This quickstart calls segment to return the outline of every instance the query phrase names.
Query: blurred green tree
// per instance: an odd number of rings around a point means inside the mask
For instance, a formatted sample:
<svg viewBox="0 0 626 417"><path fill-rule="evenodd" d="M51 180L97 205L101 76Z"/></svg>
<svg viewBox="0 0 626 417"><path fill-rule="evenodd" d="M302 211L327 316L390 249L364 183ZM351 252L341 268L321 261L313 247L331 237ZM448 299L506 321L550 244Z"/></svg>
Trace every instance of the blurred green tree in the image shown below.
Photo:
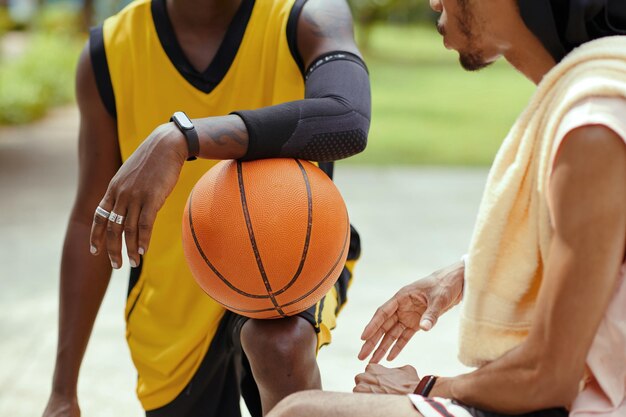
<svg viewBox="0 0 626 417"><path fill-rule="evenodd" d="M82 10L83 24L83 31L88 32L90 27L93 25L94 13L94 0L83 0Z"/></svg>
<svg viewBox="0 0 626 417"><path fill-rule="evenodd" d="M405 23L430 22L434 21L434 14L430 8L429 4L429 0L348 0L356 23L358 24L360 38L359 39L361 48L367 51L369 47L371 31L374 25L381 22L394 23Z"/></svg>
<svg viewBox="0 0 626 417"><path fill-rule="evenodd" d="M8 0L0 0L0 37L12 26L12 22L9 14L8 5Z"/></svg>

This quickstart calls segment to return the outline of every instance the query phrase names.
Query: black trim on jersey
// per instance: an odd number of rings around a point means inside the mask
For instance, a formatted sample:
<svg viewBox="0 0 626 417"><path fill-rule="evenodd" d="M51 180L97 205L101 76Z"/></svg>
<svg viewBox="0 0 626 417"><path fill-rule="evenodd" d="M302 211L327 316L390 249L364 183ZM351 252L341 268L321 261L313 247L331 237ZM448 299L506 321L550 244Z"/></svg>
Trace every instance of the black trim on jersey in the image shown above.
<svg viewBox="0 0 626 417"><path fill-rule="evenodd" d="M160 42L169 59L181 75L192 85L199 90L208 94L218 85L227 73L235 58L243 38L255 4L255 0L243 0L238 10L232 20L219 47L215 56L206 70L200 72L193 67L185 55L176 37L171 21L167 12L166 0L152 0L151 7L154 25Z"/></svg>
<svg viewBox="0 0 626 417"><path fill-rule="evenodd" d="M129 297L132 290L136 285L138 282L141 274L143 263L143 259L144 258L140 257L140 262L138 266L134 268L131 267L130 271L129 280L129 284L127 294L127 298Z"/></svg>
<svg viewBox="0 0 626 417"><path fill-rule="evenodd" d="M305 80L308 79L311 74L320 67L330 62L334 61L343 60L353 62L359 65L369 74L369 71L364 61L358 56L350 52L342 51L332 51L321 55L316 58L313 62L307 69L305 73Z"/></svg>
<svg viewBox="0 0 626 417"><path fill-rule="evenodd" d="M517 416L519 417L567 417L570 413L564 408L553 408L551 409L546 409L542 410L534 411ZM503 414L495 412L478 409L459 402L454 400L452 400L453 403L465 409L471 416L476 417L512 417L508 414ZM431 400L427 398L426 401Z"/></svg>
<svg viewBox="0 0 626 417"><path fill-rule="evenodd" d="M319 328L321 323L322 323L323 317L323 312L325 301L326 296L325 296L320 300L319 304L318 315L316 319L316 325L315 327Z"/></svg>
<svg viewBox="0 0 626 417"><path fill-rule="evenodd" d="M131 292L137 284L141 275L143 264L143 257L140 257L140 262L138 266L134 268L131 267L129 279L129 284L127 294L127 301L130 296ZM135 308L143 290L143 288L141 288L135 299L132 304L126 316L126 321L128 321L131 315Z"/></svg>
<svg viewBox="0 0 626 417"><path fill-rule="evenodd" d="M298 66L302 75L304 76L305 70L303 60L297 46L297 30L299 17L304 6L307 0L295 0L289 15L286 28L286 33L289 49L294 60Z"/></svg>
<svg viewBox="0 0 626 417"><path fill-rule="evenodd" d="M126 316L126 321L128 322L134 310L143 291L144 287L142 286L139 291L130 308Z"/></svg>
<svg viewBox="0 0 626 417"><path fill-rule="evenodd" d="M338 299L335 314L337 314L347 301L347 294L350 283L352 279L352 273L346 266L335 284ZM359 259L361 252L360 235L351 223L350 228L350 240L348 253L346 261L355 261Z"/></svg>
<svg viewBox="0 0 626 417"><path fill-rule="evenodd" d="M109 114L116 119L116 110L115 99L107 60L104 42L103 29L102 25L95 27L91 28L90 32L89 47L90 58L98 91L102 100L104 106Z"/></svg>

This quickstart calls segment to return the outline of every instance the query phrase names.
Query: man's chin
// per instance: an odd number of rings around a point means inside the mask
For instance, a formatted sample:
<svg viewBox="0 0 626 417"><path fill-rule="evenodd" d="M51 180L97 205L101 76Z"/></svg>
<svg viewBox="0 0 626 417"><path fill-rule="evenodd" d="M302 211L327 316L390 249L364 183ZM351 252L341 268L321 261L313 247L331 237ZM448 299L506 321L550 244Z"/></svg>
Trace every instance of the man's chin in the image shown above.
<svg viewBox="0 0 626 417"><path fill-rule="evenodd" d="M477 53L459 53L459 60L461 67L467 71L478 71L487 67L493 63L488 61L481 54Z"/></svg>

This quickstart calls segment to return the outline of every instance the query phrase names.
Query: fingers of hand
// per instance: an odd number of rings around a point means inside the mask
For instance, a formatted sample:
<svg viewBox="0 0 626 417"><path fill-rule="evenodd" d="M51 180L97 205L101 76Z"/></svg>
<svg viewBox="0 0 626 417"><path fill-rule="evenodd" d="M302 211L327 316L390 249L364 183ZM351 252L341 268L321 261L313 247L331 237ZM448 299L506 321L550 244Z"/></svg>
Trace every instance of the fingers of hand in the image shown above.
<svg viewBox="0 0 626 417"><path fill-rule="evenodd" d="M124 225L124 237L126 243L127 253L131 267L138 267L141 258L138 252L138 226L137 226L140 213L140 207L136 204L132 204L129 206Z"/></svg>
<svg viewBox="0 0 626 417"><path fill-rule="evenodd" d="M366 373L361 373L357 375L356 375L354 379L355 381L355 385L358 385L364 383L366 378Z"/></svg>
<svg viewBox="0 0 626 417"><path fill-rule="evenodd" d="M395 359L407 344L408 342L416 332L414 329L406 328L402 333L400 337L396 342L392 348L387 358L388 361L391 361Z"/></svg>
<svg viewBox="0 0 626 417"><path fill-rule="evenodd" d="M378 328L376 332L363 346L358 356L359 359L362 360L368 357L377 345L383 336L392 329L397 322L397 315L392 315L385 320ZM382 358L375 360L376 356L374 356L371 361L372 362L376 363Z"/></svg>
<svg viewBox="0 0 626 417"><path fill-rule="evenodd" d="M388 368L382 365L375 363L370 363L366 366L365 371L362 375L366 375L371 377L376 375L387 370L388 370Z"/></svg>
<svg viewBox="0 0 626 417"><path fill-rule="evenodd" d="M380 307L377 310L370 322L366 327L361 335L361 339L365 341L364 345L358 355L359 360L363 360L369 356L385 333L390 329L397 320L397 308L398 310L397 293L395 296Z"/></svg>
<svg viewBox="0 0 626 417"><path fill-rule="evenodd" d="M357 375L355 378L355 388L352 390L355 392L377 392L373 389L378 385L378 381L375 375L375 367L374 369L371 364L366 367L366 371ZM375 366L381 366L379 365L372 365Z"/></svg>
<svg viewBox="0 0 626 417"><path fill-rule="evenodd" d="M143 256L147 252L151 236L153 226L156 218L157 211L152 205L144 205L139 216L136 228L138 236L137 237L137 254Z"/></svg>
<svg viewBox="0 0 626 417"><path fill-rule="evenodd" d="M367 393L369 392L366 384L356 384L352 391L355 393Z"/></svg>
<svg viewBox="0 0 626 417"><path fill-rule="evenodd" d="M416 369L412 366L407 364L397 369L399 369L409 374L413 374L417 375L417 373Z"/></svg>
<svg viewBox="0 0 626 417"><path fill-rule="evenodd" d="M360 393L381 394L386 394L385 390L380 386L376 384L357 384L353 390L354 393Z"/></svg>
<svg viewBox="0 0 626 417"><path fill-rule="evenodd" d="M383 334L382 330L374 336L376 337L366 341L363 345L359 353L358 354L358 358L359 360L363 360L367 358L369 356L376 346Z"/></svg>
<svg viewBox="0 0 626 417"><path fill-rule="evenodd" d="M90 240L90 252L94 255L100 254L100 249L104 246L106 237L106 229L108 222L108 218L98 212L95 212L91 229ZM113 207L113 203L105 194L105 196L98 207L109 213Z"/></svg>
<svg viewBox="0 0 626 417"><path fill-rule="evenodd" d="M127 204L123 201L118 200L116 202L106 227L106 235L107 239L106 243L107 247L107 252L111 262L111 266L115 269L119 269L122 265L122 258L121 254L122 244L122 237L124 229L123 218L127 212ZM118 216L122 216L122 220L118 220Z"/></svg>
<svg viewBox="0 0 626 417"><path fill-rule="evenodd" d="M157 211L149 204L141 206L141 201L134 199L129 200L123 197L123 193L115 199L109 196L115 193L109 189L99 206L111 214L108 219L98 213L94 214L90 241L92 254L98 254L105 246L113 268L120 268L122 264L121 250L122 246L122 238L124 234L127 247L127 251L131 265L135 267L139 264L141 257L147 250Z"/></svg>
<svg viewBox="0 0 626 417"><path fill-rule="evenodd" d="M360 383L362 384L357 384L353 390L354 393L380 393L383 391L379 388L377 388L377 386L364 383Z"/></svg>
<svg viewBox="0 0 626 417"><path fill-rule="evenodd" d="M386 353L395 341L399 338L406 328L405 326L400 323L397 323L387 332L376 350L373 355L371 362L377 363L384 357Z"/></svg>
<svg viewBox="0 0 626 417"><path fill-rule="evenodd" d="M396 300L394 295L394 297L378 308L371 320L365 328L361 336L361 339L364 340L370 339L389 318L394 315L397 310L398 305Z"/></svg>
<svg viewBox="0 0 626 417"><path fill-rule="evenodd" d="M423 314L420 320L420 328L425 331L431 330L436 323L442 311L444 310L446 301L444 297L440 295L435 297L430 301L428 306L426 310Z"/></svg>

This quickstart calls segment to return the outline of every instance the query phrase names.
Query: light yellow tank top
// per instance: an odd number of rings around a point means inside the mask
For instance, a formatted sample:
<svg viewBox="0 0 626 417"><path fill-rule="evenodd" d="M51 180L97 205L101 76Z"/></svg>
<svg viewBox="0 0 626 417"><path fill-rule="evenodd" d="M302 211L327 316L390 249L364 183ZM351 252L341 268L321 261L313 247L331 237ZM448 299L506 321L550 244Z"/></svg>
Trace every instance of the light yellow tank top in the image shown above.
<svg viewBox="0 0 626 417"><path fill-rule="evenodd" d="M137 0L116 15L106 20L100 33L106 53L105 68L98 68L103 59L92 59L98 85L102 96L108 70L115 103L108 103L111 111L115 112L122 159L126 160L149 134L159 125L166 122L175 111L185 111L190 118L224 115L234 110L251 109L303 98L304 84L300 69L287 36L297 15L293 0L244 0L209 70L202 74L195 72L184 57L176 41L165 7L165 0ZM163 406L175 398L187 384L197 369L208 349L224 310L201 291L193 279L184 260L181 242L181 224L184 205L194 184L216 162L203 160L186 163L176 187L158 214L148 251L144 259L138 280L130 292L126 308L128 344L139 375L137 393L144 408L148 410Z"/></svg>

